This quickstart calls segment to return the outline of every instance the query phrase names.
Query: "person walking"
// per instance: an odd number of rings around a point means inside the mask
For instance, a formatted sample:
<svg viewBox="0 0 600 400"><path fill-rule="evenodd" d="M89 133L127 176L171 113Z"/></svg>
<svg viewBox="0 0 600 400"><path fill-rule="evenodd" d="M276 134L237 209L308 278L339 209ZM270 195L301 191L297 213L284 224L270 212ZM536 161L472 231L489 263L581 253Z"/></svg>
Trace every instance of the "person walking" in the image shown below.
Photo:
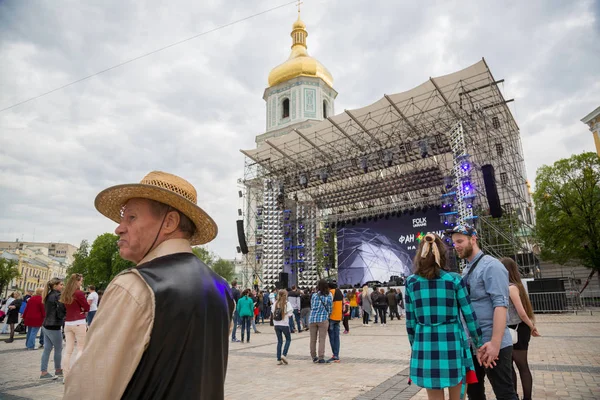
<svg viewBox="0 0 600 400"><path fill-rule="evenodd" d="M317 284L317 291L311 295L311 310L309 319L310 339L310 354L314 363L318 363L322 364L326 363L324 358L325 348L325 342L329 325L329 317L333 307L333 303L328 284L325 279L320 279ZM317 335L319 344L317 354Z"/></svg>
<svg viewBox="0 0 600 400"><path fill-rule="evenodd" d="M19 313L21 306L23 303L20 291L14 291L11 296L14 300L7 307L6 323L10 328L10 334L9 339L5 340L5 343L12 343L14 340L15 328L15 324L18 324L19 320Z"/></svg>
<svg viewBox="0 0 600 400"><path fill-rule="evenodd" d="M473 370L473 364L466 335L461 320L461 313L465 321L473 344L477 347L481 347L481 331L478 326L476 317L471 307L465 284L459 275L444 271L446 264L446 248L440 237L432 233L428 233L419 245L414 262L416 272L406 280L406 329L412 350L410 364L410 380L417 385L426 389L428 398L432 400L444 399L444 389L448 388L450 400L460 400L462 383L466 378L468 370Z"/></svg>
<svg viewBox="0 0 600 400"><path fill-rule="evenodd" d="M88 285L89 294L87 297L87 301L90 307L86 318L88 326L91 325L91 324L96 313L98 308L98 303L99 297L97 291L96 293L96 288L94 285L90 285L89 287Z"/></svg>
<svg viewBox="0 0 600 400"><path fill-rule="evenodd" d="M301 308L300 313L300 318L305 331L309 331L309 320L311 308L311 297L309 294L308 290L304 290L304 291L300 297L300 304Z"/></svg>
<svg viewBox="0 0 600 400"><path fill-rule="evenodd" d="M328 335L332 352L332 357L326 361L329 363L340 363L339 353L340 355L340 324L343 318L343 301L344 299L343 294L335 281L330 281L328 285L332 298L332 310L329 317Z"/></svg>
<svg viewBox="0 0 600 400"><path fill-rule="evenodd" d="M458 225L447 232L451 235L452 242L459 258L467 260L467 265L462 273L469 295L473 309L478 319L483 335L483 346L477 351L477 360L474 364L478 382L468 386L467 393L470 400L486 400L484 379L486 375L498 400L517 400L517 395L514 389L512 375L512 340L506 322L509 294L508 272L502 263L495 258L484 254L480 249L478 245L477 231L469 225Z"/></svg>
<svg viewBox="0 0 600 400"><path fill-rule="evenodd" d="M512 359L514 364L512 368L513 384L516 393L517 390L517 378L514 365L516 366L519 371L523 394L522 400L532 400L532 394L533 377L528 364L528 349L531 336L537 337L541 336L535 324L535 318L532 306L527 293L522 283L520 274L516 263L513 259L504 257L500 260L507 270L509 278L509 303L507 320L507 324L509 328L517 330L518 340L513 346Z"/></svg>
<svg viewBox="0 0 600 400"><path fill-rule="evenodd" d="M84 277L80 274L72 274L68 279L59 301L64 304L66 309L65 325L64 330L66 344L65 347L65 353L63 357L63 368L65 379L68 375L71 367L71 359L76 342L77 346L77 357L80 357L84 347L86 339L87 328L86 313L90 310L90 305L87 301L85 295L81 289Z"/></svg>
<svg viewBox="0 0 600 400"><path fill-rule="evenodd" d="M288 300L288 294L285 289L281 289L278 293L278 297L275 303L271 306L271 310L273 317L273 322L275 331L277 338L277 357L278 365L288 364L287 356L291 342L291 335L289 325L289 319L293 316L294 312L293 306L291 304ZM283 336L285 336L286 341L282 353Z"/></svg>
<svg viewBox="0 0 600 400"><path fill-rule="evenodd" d="M250 343L250 331L252 319L254 318L254 303L251 297L250 298L251 290L246 288L242 293L240 299L238 300L237 307L241 321L241 343L244 343L245 338L244 334L246 333L247 343Z"/></svg>
<svg viewBox="0 0 600 400"><path fill-rule="evenodd" d="M6 300L2 308L2 312L3 310L5 314L4 323L1 332L1 334L7 334L8 332L7 328L9 327L8 320L8 316L9 308L14 301L15 300L14 295L14 291Z"/></svg>
<svg viewBox="0 0 600 400"><path fill-rule="evenodd" d="M231 283L231 292L234 304L236 305L233 315L233 326L231 340L233 342L239 342L239 339L236 338L236 334L238 326L242 324L239 315L239 311L237 308L237 303L241 296L241 294L237 286L237 281L233 280Z"/></svg>
<svg viewBox="0 0 600 400"><path fill-rule="evenodd" d="M292 289L288 294L288 299L294 310L294 317L297 327L297 331L299 334L302 330L300 314L301 314L301 298L300 300L301 293L294 284L291 289ZM292 319L291 325L294 326L294 322Z"/></svg>
<svg viewBox="0 0 600 400"><path fill-rule="evenodd" d="M343 304L343 311L342 309L343 316L343 320L344 330L343 334L349 334L350 330L349 325L349 320L351 316L351 310L350 303L347 298L345 298Z"/></svg>
<svg viewBox="0 0 600 400"><path fill-rule="evenodd" d="M26 348L30 350L35 350L35 339L43 324L45 317L45 309L42 300L42 294L44 289L40 287L36 289L35 294L29 298L28 302L23 314L24 325L27 326L26 344ZM39 335L43 337L43 334Z"/></svg>
<svg viewBox="0 0 600 400"><path fill-rule="evenodd" d="M395 315L399 321L401 318L398 309L397 296L396 289L391 289L387 292L386 297L388 302L390 313L390 317L393 322L394 317Z"/></svg>
<svg viewBox="0 0 600 400"><path fill-rule="evenodd" d="M350 309L350 319L357 318L359 317L357 298L357 294L356 289L353 288L351 292L348 293L348 297Z"/></svg>
<svg viewBox="0 0 600 400"><path fill-rule="evenodd" d="M361 299L361 306L363 313L363 326L369 326L369 318L373 313L373 309L371 297L369 294L368 286L364 284L362 291L360 299Z"/></svg>
<svg viewBox="0 0 600 400"><path fill-rule="evenodd" d="M387 296L385 295L385 291L383 288L379 288L379 293L377 297L377 306L376 304L377 311L381 325L382 326L386 326L387 318L386 320L387 315L388 303Z"/></svg>
<svg viewBox="0 0 600 400"><path fill-rule="evenodd" d="M44 336L44 348L41 359L41 370L40 379L55 379L63 376L62 363L62 357L63 339L61 330L66 314L66 310L64 304L59 301L61 293L65 287L61 279L53 278L46 283L42 296L42 301L44 305L45 315L42 327L42 333ZM48 366L50 354L54 349L54 359L55 375L48 374Z"/></svg>
<svg viewBox="0 0 600 400"><path fill-rule="evenodd" d="M99 212L117 224L115 232L119 237L117 244L121 258L136 264L114 277L107 287L88 333L85 348L66 378L64 400L94 399L99 400L126 399L177 399L218 400L224 399L231 321L234 305L228 283L194 254L192 246L210 243L217 235L218 229L216 223L197 203L197 190L191 183L178 176L160 171L152 171L138 183L119 184L103 190L96 196L95 205ZM127 176L131 172L123 169L122 174Z"/></svg>

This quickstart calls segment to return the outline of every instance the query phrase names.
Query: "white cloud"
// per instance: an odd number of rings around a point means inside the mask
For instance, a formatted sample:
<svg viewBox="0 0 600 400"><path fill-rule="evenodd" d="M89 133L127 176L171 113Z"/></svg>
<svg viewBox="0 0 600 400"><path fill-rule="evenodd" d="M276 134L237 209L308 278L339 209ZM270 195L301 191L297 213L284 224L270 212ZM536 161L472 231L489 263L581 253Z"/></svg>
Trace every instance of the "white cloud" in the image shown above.
<svg viewBox="0 0 600 400"><path fill-rule="evenodd" d="M243 174L243 158L237 149L254 147L254 136L264 131L265 114L262 96L269 71L287 58L291 41L289 34L296 12L292 5L155 54L0 114L0 240L26 239L59 240L75 243L114 229L114 224L98 214L93 207L94 195L109 185L140 180L149 170L160 169L181 175L197 186L200 204L217 220L221 234L209 247L224 257L233 257L237 240L235 226L238 204L236 180ZM485 57L497 79L505 78L505 95L517 99L511 107L521 128L529 178L539 166L594 147L591 136L579 119L598 106L600 53L598 8L593 1L565 2L558 1L504 2L481 1L409 3L411 2L305 1L303 18L309 28L308 51L331 70L339 94L336 110L362 107L388 94L408 90L432 76L445 74L467 66ZM64 0L50 3L0 2L0 109L152 50L278 4L272 1L220 1L124 2L115 0L93 4Z"/></svg>

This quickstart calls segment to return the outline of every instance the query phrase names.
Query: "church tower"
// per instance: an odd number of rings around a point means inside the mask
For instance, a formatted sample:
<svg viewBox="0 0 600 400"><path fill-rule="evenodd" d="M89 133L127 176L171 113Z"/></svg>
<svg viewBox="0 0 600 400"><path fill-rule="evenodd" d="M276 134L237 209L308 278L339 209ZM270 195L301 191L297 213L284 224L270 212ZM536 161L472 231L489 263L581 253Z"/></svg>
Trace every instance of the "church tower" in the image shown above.
<svg viewBox="0 0 600 400"><path fill-rule="evenodd" d="M317 60L309 55L307 49L307 39L308 33L298 10L298 19L293 23L291 35L292 39L291 53L288 60L272 69L268 78L268 87L265 91L263 98L266 103L266 133L256 137L257 144L272 137L284 135L293 129L304 128L335 114L334 101L338 94L333 88L333 78L329 71Z"/></svg>

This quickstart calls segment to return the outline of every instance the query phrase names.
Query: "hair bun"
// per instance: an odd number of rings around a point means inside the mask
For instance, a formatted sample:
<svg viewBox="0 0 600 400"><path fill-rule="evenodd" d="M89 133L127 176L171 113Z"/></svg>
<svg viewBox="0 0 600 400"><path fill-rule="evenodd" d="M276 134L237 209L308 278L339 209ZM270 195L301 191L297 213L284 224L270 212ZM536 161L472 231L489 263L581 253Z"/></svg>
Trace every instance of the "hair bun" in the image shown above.
<svg viewBox="0 0 600 400"><path fill-rule="evenodd" d="M435 241L435 237L430 233L425 236L425 240L428 242L433 242Z"/></svg>

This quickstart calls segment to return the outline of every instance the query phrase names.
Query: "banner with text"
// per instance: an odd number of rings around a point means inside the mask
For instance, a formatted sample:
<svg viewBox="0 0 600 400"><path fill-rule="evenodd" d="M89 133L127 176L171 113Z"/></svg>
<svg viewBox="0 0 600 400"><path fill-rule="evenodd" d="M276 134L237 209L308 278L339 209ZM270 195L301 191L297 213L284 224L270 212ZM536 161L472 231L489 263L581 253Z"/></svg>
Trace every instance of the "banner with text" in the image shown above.
<svg viewBox="0 0 600 400"><path fill-rule="evenodd" d="M338 256L338 281L340 285L349 284L353 285L373 281L388 282L391 276L407 276L413 273L413 259L420 242L428 232L438 233L441 237L445 228L444 224L440 222L439 211L435 209L431 209L425 212L415 212L414 215L404 214L400 217L367 221L366 223L358 222L354 225L339 228L337 234Z"/></svg>

